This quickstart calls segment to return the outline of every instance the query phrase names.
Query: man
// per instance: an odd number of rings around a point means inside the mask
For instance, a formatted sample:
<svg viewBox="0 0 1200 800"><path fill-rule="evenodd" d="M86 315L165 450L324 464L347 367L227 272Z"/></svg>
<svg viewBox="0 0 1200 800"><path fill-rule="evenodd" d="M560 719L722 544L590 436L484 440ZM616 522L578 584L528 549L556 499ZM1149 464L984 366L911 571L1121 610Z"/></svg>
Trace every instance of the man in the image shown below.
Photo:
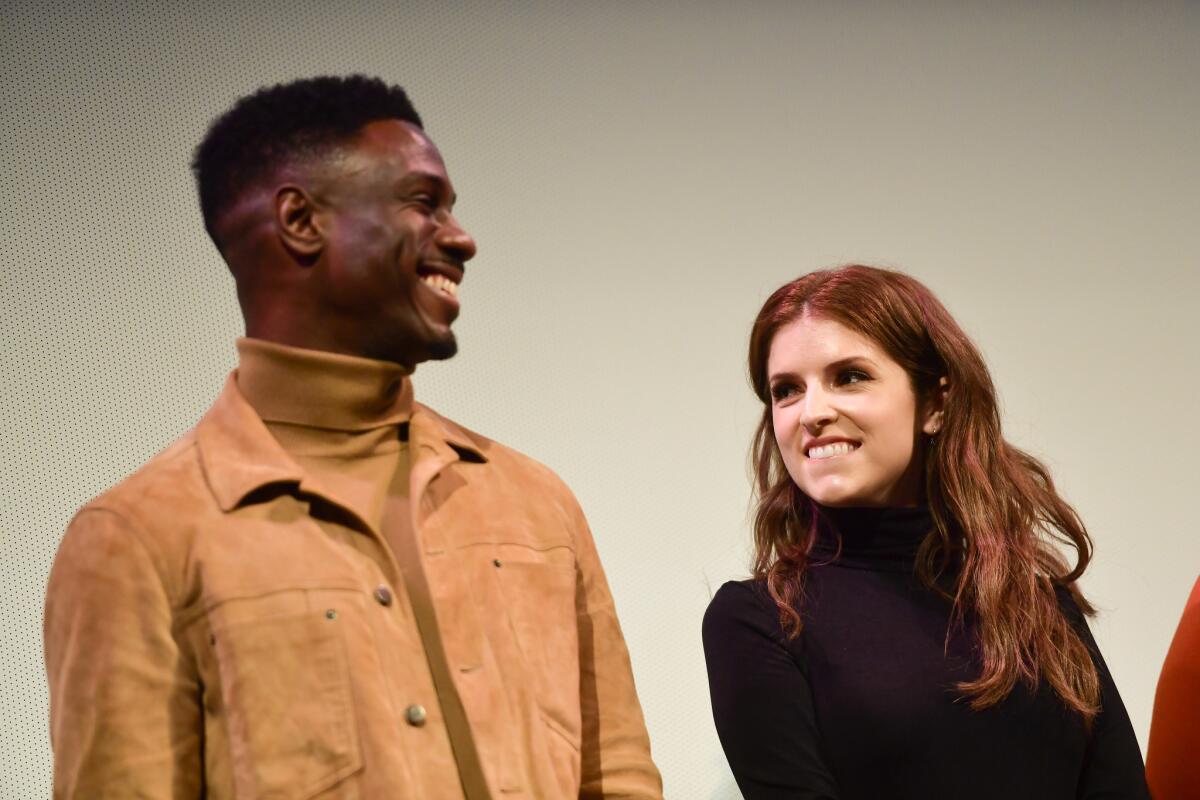
<svg viewBox="0 0 1200 800"><path fill-rule="evenodd" d="M63 538L50 579L45 624L56 797L377 798L662 797L625 647L591 535L571 493L547 468L414 404L409 376L417 363L454 355L458 288L476 245L452 214L455 196L442 160L402 89L356 76L296 81L245 97L209 129L194 162L206 227L233 273L246 324L237 369L198 426L139 471L80 510Z"/></svg>

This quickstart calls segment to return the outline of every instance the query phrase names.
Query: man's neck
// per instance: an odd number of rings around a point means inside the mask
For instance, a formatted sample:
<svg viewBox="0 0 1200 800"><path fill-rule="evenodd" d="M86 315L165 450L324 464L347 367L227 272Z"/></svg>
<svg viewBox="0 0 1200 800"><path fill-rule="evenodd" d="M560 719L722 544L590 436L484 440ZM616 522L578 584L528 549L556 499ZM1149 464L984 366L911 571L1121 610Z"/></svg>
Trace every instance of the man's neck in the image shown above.
<svg viewBox="0 0 1200 800"><path fill-rule="evenodd" d="M244 397L264 420L334 430L367 430L408 421L412 408L412 388L408 369L394 363L290 346L255 338L242 338L237 341L239 356L237 383Z"/></svg>

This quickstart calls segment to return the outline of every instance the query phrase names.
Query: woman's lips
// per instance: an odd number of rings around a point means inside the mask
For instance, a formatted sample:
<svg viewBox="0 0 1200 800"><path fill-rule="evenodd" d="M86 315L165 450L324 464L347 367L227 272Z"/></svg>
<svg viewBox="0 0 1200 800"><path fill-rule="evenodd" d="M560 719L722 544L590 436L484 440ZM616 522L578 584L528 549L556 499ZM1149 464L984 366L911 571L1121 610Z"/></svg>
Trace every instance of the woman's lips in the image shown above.
<svg viewBox="0 0 1200 800"><path fill-rule="evenodd" d="M826 444L820 444L806 448L805 455L811 459L821 460L849 454L860 447L858 443L846 441L839 441Z"/></svg>

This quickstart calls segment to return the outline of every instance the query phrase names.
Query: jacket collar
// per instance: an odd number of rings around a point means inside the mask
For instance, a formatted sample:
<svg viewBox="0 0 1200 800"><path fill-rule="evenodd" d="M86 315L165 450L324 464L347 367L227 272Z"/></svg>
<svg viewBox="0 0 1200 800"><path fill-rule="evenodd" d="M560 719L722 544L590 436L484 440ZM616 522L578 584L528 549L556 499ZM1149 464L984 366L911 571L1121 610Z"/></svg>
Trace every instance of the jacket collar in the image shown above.
<svg viewBox="0 0 1200 800"><path fill-rule="evenodd" d="M487 440L466 430L420 403L414 403L409 429L409 440L413 453L414 463L427 456L433 456L440 460L462 460L473 463L486 463L488 459L484 451L487 447Z"/></svg>
<svg viewBox="0 0 1200 800"><path fill-rule="evenodd" d="M213 405L196 426L195 435L204 476L221 510L227 512L239 507L252 492L271 484L295 484L341 506L347 506L327 491L288 456L238 389L235 376L231 374ZM472 434L420 404L414 403L409 432L415 469L422 459L431 459L442 465L457 460L486 464L486 440Z"/></svg>

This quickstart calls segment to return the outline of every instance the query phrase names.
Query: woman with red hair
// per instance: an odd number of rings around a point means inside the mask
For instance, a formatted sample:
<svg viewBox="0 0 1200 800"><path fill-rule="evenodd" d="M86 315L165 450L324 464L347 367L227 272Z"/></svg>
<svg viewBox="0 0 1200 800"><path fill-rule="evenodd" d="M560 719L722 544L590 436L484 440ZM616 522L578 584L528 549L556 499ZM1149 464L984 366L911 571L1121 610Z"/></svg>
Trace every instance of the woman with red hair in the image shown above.
<svg viewBox="0 0 1200 800"><path fill-rule="evenodd" d="M753 579L725 584L715 595L704 619L704 642L716 728L738 784L747 800L777 798L1034 800L1076 798L1147 798L1141 756L1125 709L1084 619L1094 612L1076 585L1090 558L1092 544L1078 515L1057 493L1046 467L1002 438L995 390L980 353L929 289L909 276L862 265L804 275L777 290L760 310L751 334L748 370L763 409L753 448L757 495ZM1075 551L1071 564L1060 554L1058 544Z"/></svg>

